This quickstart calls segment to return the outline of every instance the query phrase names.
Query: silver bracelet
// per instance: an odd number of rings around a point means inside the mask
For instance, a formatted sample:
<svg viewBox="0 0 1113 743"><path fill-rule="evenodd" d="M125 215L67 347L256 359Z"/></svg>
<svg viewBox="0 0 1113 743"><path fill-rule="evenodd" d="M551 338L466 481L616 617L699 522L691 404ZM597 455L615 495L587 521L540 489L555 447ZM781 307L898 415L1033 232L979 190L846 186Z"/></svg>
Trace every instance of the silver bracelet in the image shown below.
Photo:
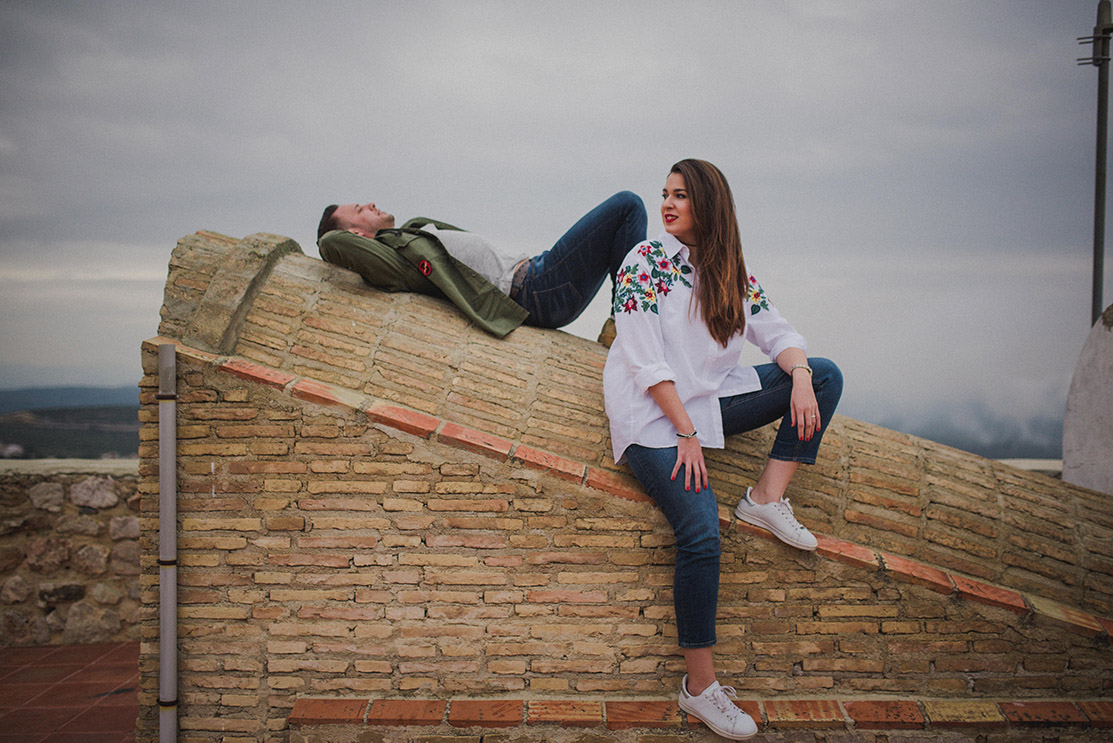
<svg viewBox="0 0 1113 743"><path fill-rule="evenodd" d="M683 434L677 431L676 436L679 438L688 439L696 437L698 431L694 430L689 434Z"/></svg>
<svg viewBox="0 0 1113 743"><path fill-rule="evenodd" d="M793 374L795 370L801 368L806 370L810 377L813 376L813 370L809 365L805 364L796 364L791 367L789 371L789 377Z"/></svg>

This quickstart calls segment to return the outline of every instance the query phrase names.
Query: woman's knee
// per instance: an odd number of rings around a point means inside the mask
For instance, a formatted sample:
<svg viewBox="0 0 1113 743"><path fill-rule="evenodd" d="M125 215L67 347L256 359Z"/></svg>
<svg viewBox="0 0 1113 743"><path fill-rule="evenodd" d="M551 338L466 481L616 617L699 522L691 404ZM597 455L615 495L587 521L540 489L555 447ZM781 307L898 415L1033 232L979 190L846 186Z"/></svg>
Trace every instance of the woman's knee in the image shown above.
<svg viewBox="0 0 1113 743"><path fill-rule="evenodd" d="M819 401L822 406L827 408L828 413L833 412L839 401L843 390L843 376L841 371L835 363L825 358L809 358L809 364L813 370L813 384Z"/></svg>
<svg viewBox="0 0 1113 743"><path fill-rule="evenodd" d="M820 357L815 358L809 358L808 362L813 371L813 380L818 384L828 385L841 391L843 384L843 376L841 370L833 361Z"/></svg>
<svg viewBox="0 0 1113 743"><path fill-rule="evenodd" d="M717 532L713 535L709 534L695 541L687 546L687 550L693 558L718 561L721 555L721 540L720 536Z"/></svg>

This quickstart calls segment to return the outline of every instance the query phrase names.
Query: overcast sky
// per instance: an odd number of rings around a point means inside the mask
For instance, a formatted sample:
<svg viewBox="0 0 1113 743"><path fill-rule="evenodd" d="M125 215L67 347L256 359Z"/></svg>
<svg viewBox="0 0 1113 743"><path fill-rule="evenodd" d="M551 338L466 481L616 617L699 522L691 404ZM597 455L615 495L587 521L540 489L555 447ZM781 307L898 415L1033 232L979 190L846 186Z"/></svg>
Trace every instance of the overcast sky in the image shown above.
<svg viewBox="0 0 1113 743"><path fill-rule="evenodd" d="M323 204L369 199L401 218L431 215L528 251L543 251L582 213L616 190L631 189L645 198L655 235L660 188L671 163L689 155L713 161L724 171L734 188L747 258L773 301L810 341L810 353L836 358L847 379L842 413L882 423L948 417L1023 421L1061 418L1071 374L1089 328L1097 70L1074 65L1088 51L1074 40L1093 29L1097 0L723 0L719 2L143 2L0 2L0 388L62 384L130 385L139 378L139 343L155 334L169 255L179 237L203 228L239 237L256 232L287 234L315 258L314 229ZM571 330L594 339L607 308L599 300Z"/></svg>

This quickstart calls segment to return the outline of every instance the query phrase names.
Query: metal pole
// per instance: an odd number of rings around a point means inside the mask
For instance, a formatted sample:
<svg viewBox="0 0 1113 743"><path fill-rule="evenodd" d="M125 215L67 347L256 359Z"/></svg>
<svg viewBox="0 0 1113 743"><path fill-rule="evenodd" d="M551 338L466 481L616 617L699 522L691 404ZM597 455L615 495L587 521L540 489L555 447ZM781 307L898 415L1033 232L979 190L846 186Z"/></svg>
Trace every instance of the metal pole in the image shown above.
<svg viewBox="0 0 1113 743"><path fill-rule="evenodd" d="M159 344L158 349L159 391L156 397L159 407L159 591L160 598L159 667L160 680L159 695L159 743L174 743L177 738L177 561L176 537L177 533L176 496L176 349L175 344Z"/></svg>
<svg viewBox="0 0 1113 743"><path fill-rule="evenodd" d="M1099 70L1095 183L1095 205L1094 228L1091 325L1095 324L1103 311L1103 276L1106 192L1106 172L1107 150L1110 25L1111 17L1109 0L1101 0L1098 7L1097 24L1094 31L1094 62Z"/></svg>

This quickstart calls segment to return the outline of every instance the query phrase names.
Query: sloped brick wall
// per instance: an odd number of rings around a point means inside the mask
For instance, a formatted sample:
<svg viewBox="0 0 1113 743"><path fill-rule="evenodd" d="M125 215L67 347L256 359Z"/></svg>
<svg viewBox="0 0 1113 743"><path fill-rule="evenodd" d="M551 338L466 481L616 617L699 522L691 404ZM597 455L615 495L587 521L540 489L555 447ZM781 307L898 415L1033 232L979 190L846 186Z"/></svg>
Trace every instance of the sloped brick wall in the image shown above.
<svg viewBox="0 0 1113 743"><path fill-rule="evenodd" d="M241 241L202 231L182 239L172 258L160 333L213 353L229 353L285 374L323 382L364 397L386 401L607 471L627 472L612 463L600 381L607 350L600 345L559 332L523 327L501 340L476 330L448 303L418 295L381 293L367 286L357 275L302 254L288 238L257 234ZM790 495L801 519L828 534L917 559L979 579L1060 600L1090 611L1113 616L1113 506L1108 496L859 421L837 416L814 468L805 468L795 480ZM772 429L732 438L724 452L708 451L710 471L724 504L732 504L756 476L768 450ZM206 344L197 329L205 307L237 332L223 335L225 350ZM241 287L238 303L223 298L228 286ZM252 282L251 264L266 272L266 282ZM256 262L231 259L246 253Z"/></svg>
<svg viewBox="0 0 1113 743"><path fill-rule="evenodd" d="M180 627L182 726L200 739L236 731L248 738L281 726L299 695L419 695L433 698L514 693L540 696L581 693L669 696L681 671L671 607L672 536L658 511L643 500L620 496L528 465L454 431L443 438L427 429L401 430L415 419L377 423L358 407L319 404L294 396L300 382L266 377L183 348L180 360ZM883 570L875 551L834 542L821 554L805 554L742 530L724 511L725 545L720 613L719 665L735 686L751 694L873 694L952 698L983 696L1091 698L1109 693L1111 659L1104 632L990 597L953 593L894 565ZM157 477L149 439L142 471L144 636L141 730L154 730L157 693ZM144 426L156 427L154 344L145 347Z"/></svg>
<svg viewBox="0 0 1113 743"><path fill-rule="evenodd" d="M198 740L277 738L297 697L412 695L435 698L508 694L542 699L563 694L672 695L680 671L671 606L672 534L634 481L610 460L601 393L602 346L558 332L521 328L501 341L476 331L448 304L425 296L377 293L351 274L303 255L278 236L254 236L245 242L201 232L182 241L171 262L161 334L143 347L141 479L144 593L141 740L154 729L157 697L157 468L156 343L179 344L179 474L182 727ZM803 470L790 491L798 515L824 537L818 554L800 554L730 520L729 509L765 459L772 429L733 438L726 450L709 453L710 469L723 507L724 549L719 664L738 689L757 695L879 695L924 697L1101 698L1110 694L1109 618L1113 612L1113 510L1098 494L844 417L835 418L817 466ZM239 250L251 250L260 272L251 277L248 260L231 261L234 275L221 277L221 265Z"/></svg>

